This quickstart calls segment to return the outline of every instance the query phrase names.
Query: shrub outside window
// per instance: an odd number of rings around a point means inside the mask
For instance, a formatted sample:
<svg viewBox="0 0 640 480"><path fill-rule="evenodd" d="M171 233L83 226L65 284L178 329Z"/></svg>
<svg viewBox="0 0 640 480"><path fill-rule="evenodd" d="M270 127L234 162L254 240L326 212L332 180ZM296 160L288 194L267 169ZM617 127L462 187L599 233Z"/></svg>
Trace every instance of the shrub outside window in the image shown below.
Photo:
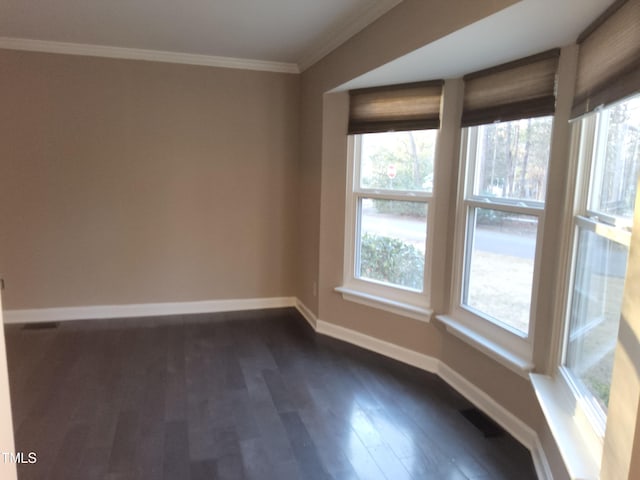
<svg viewBox="0 0 640 480"><path fill-rule="evenodd" d="M354 249L349 268L351 277L360 284L359 288L379 292L386 291L390 295L409 300L413 297L416 304L426 305L424 293L427 289L425 278L428 263L427 232L429 205L432 197L435 149L437 130L414 130L408 131L360 134L353 137L353 186L347 198L351 203Z"/></svg>

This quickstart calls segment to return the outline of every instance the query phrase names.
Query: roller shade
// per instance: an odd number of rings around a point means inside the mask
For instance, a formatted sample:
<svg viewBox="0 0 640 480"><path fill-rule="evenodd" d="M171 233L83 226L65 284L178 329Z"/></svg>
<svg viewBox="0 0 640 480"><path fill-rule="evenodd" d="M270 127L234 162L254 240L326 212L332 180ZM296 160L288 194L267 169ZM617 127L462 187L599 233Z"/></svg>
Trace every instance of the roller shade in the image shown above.
<svg viewBox="0 0 640 480"><path fill-rule="evenodd" d="M354 134L425 129L438 129L440 125L440 108L443 80L350 90L350 102L348 134Z"/></svg>
<svg viewBox="0 0 640 480"><path fill-rule="evenodd" d="M576 86L572 111L572 119L592 111L599 106L612 103L640 90L640 0L616 1L579 36L577 42L579 46Z"/></svg>
<svg viewBox="0 0 640 480"><path fill-rule="evenodd" d="M549 115L555 113L555 88L560 49L554 49L539 54L466 75L464 79L465 86L462 121L463 127L492 123L498 121L507 121Z"/></svg>

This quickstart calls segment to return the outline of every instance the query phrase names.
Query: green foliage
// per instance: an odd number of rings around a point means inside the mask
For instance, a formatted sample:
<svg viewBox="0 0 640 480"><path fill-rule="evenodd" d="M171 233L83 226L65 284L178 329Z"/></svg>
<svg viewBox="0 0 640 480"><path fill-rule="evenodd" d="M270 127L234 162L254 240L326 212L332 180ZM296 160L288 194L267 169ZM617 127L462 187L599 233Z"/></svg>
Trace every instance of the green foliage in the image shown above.
<svg viewBox="0 0 640 480"><path fill-rule="evenodd" d="M393 201L374 199L373 202L377 212L395 215L425 218L427 214L426 204L421 202L397 201Z"/></svg>
<svg viewBox="0 0 640 480"><path fill-rule="evenodd" d="M478 170L478 194L493 196L543 201L546 189L546 172L549 155L552 124L551 117L537 118L498 123L479 127L478 156L481 161Z"/></svg>
<svg viewBox="0 0 640 480"><path fill-rule="evenodd" d="M476 210L476 220L478 224L483 225L501 225L508 219L511 214L497 210L480 208Z"/></svg>
<svg viewBox="0 0 640 480"><path fill-rule="evenodd" d="M636 183L640 169L640 130L638 126L638 107L636 102L635 111L628 102L622 102L612 107L603 114L607 120L603 123L607 126L606 151L602 168L601 190L597 206L598 210L611 214L626 217L632 217L635 198Z"/></svg>
<svg viewBox="0 0 640 480"><path fill-rule="evenodd" d="M591 376L584 379L584 380L590 390L601 404L606 411L609 402L610 392L610 380L607 378L601 378L595 374Z"/></svg>
<svg viewBox="0 0 640 480"><path fill-rule="evenodd" d="M433 187L433 165L435 149L436 131L419 131L388 132L364 135L362 139L362 163L361 167L362 185L367 188L389 190L416 191L431 191ZM413 202L390 202L375 200L374 204L378 212L399 215L404 215L424 218L426 214L425 204ZM388 172L391 167L395 172L394 178L389 178Z"/></svg>
<svg viewBox="0 0 640 480"><path fill-rule="evenodd" d="M431 131L408 131L406 132L391 132L367 135L363 139L363 184L369 188L416 191L432 189L433 163L435 147L435 134ZM396 174L394 178L389 178L388 170L391 165L395 170Z"/></svg>
<svg viewBox="0 0 640 480"><path fill-rule="evenodd" d="M423 289L424 267L425 258L423 253L411 245L405 243L398 239L366 233L362 238L360 248L360 260L361 270L360 274L362 277L403 286L419 290Z"/></svg>

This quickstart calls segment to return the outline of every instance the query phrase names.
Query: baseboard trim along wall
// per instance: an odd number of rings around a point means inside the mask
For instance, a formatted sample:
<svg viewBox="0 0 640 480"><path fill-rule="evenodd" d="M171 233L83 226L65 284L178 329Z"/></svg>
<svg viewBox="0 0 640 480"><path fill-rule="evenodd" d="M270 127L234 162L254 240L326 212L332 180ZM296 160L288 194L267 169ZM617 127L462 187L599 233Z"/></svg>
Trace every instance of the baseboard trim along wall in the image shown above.
<svg viewBox="0 0 640 480"><path fill-rule="evenodd" d="M553 476L549 463L536 431L530 427L498 403L491 397L460 374L438 359L364 334L347 328L324 321L318 318L303 304L297 299L296 308L318 334L326 335L339 340L344 341L437 375L463 396L495 421L521 443L530 450L539 480L552 480Z"/></svg>
<svg viewBox="0 0 640 480"><path fill-rule="evenodd" d="M437 375L477 407L483 411L526 447L530 450L538 476L542 480L552 480L553 476L547 459L538 436L535 431L503 407L483 391L447 365L438 359L317 318L311 310L295 297L258 298L185 302L72 307L10 310L4 311L4 323L8 324L137 317L252 310L291 307L295 307L316 333L338 339Z"/></svg>
<svg viewBox="0 0 640 480"><path fill-rule="evenodd" d="M317 320L317 325L316 332L360 347L403 362L431 373L437 373L439 364L438 360L434 358L364 334L327 322L321 320Z"/></svg>
<svg viewBox="0 0 640 480"><path fill-rule="evenodd" d="M208 313L290 307L296 307L296 297L270 297L268 298L258 298L162 303L70 307L14 310L8 310L4 312L4 323L8 324L21 323L35 323L57 321L139 317L185 314Z"/></svg>

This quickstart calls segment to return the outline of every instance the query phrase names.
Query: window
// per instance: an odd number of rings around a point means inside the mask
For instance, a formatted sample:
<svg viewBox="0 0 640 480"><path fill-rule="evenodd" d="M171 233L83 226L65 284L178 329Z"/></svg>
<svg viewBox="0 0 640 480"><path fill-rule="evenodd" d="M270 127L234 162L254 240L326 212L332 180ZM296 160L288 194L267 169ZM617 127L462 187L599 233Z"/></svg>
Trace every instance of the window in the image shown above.
<svg viewBox="0 0 640 480"><path fill-rule="evenodd" d="M363 134L356 138L353 200L356 213L356 237L354 272L355 278L420 293L424 291L425 263L427 247L427 223L430 199L433 191L433 173L436 130L413 131Z"/></svg>
<svg viewBox="0 0 640 480"><path fill-rule="evenodd" d="M572 148L567 164L567 192L574 202L568 202L557 245L562 261L557 265L556 302L553 322L552 375L530 374L531 381L569 475L573 478L597 478L619 474L634 458L635 444L620 439L632 438L636 427L635 413L630 417L622 411L607 412L613 375L614 351L617 347L631 229L640 163L640 97L638 89L640 70L637 60L640 53L638 16L640 12L640 1L615 1L578 36L576 49L566 58L573 61L573 53L578 57L574 79L562 78L563 90L567 80L574 80L573 100L569 117L572 121ZM622 384L627 380L621 377L621 383L615 385L612 397L628 402L634 387ZM620 338L624 343L632 334ZM622 361L620 373L626 372ZM536 345L544 352L546 346Z"/></svg>
<svg viewBox="0 0 640 480"><path fill-rule="evenodd" d="M338 288L348 300L362 301L365 296L379 307L420 319L428 319L430 312L428 308L430 239L427 233L431 211L430 206L434 192L434 171L439 124L442 80L418 83L356 90L350 92L349 130L351 147L347 176L345 258L343 286Z"/></svg>
<svg viewBox="0 0 640 480"><path fill-rule="evenodd" d="M533 332L542 236L544 224L548 166L551 158L551 139L554 126L556 75L560 52L555 49L464 76L463 119L460 165L451 314L440 317L450 331L479 348L521 375L527 375L533 366Z"/></svg>
<svg viewBox="0 0 640 480"><path fill-rule="evenodd" d="M466 186L464 198L466 221L461 303L466 309L523 337L529 334L537 241L543 214L552 123L552 117L546 116L467 128L467 151Z"/></svg>
<svg viewBox="0 0 640 480"><path fill-rule="evenodd" d="M572 273L562 367L563 373L590 416L601 437L604 431L613 363L613 354L617 339L635 196L640 168L640 96L635 96L580 120L581 137L580 160L584 165L583 177L588 179L578 191L574 229Z"/></svg>

